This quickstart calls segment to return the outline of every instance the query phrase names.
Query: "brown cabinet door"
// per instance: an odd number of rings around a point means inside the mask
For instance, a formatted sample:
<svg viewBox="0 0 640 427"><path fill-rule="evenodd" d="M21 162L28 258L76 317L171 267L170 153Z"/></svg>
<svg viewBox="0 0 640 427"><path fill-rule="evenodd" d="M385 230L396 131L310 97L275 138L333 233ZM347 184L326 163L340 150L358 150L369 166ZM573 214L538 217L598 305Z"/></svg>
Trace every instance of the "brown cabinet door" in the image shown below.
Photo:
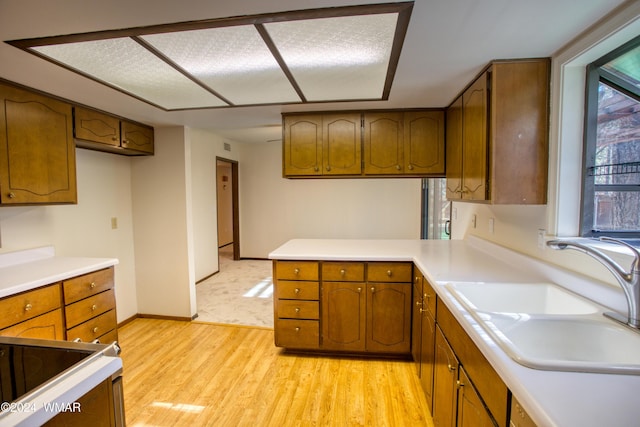
<svg viewBox="0 0 640 427"><path fill-rule="evenodd" d="M449 345L439 327L436 327L435 342L435 357L433 399L433 419L435 427L454 427L456 422L457 395L456 391L456 383L458 376L459 363L453 351Z"/></svg>
<svg viewBox="0 0 640 427"><path fill-rule="evenodd" d="M451 200L460 199L462 196L462 97L458 97L447 110L446 117L446 197Z"/></svg>
<svg viewBox="0 0 640 427"><path fill-rule="evenodd" d="M63 323L62 309L57 309L50 312L30 319L0 331L0 335L5 336L25 338L47 339L52 340L65 340L65 329Z"/></svg>
<svg viewBox="0 0 640 427"><path fill-rule="evenodd" d="M322 348L328 350L365 351L366 347L366 298L365 283L351 282L323 282L322 287Z"/></svg>
<svg viewBox="0 0 640 427"><path fill-rule="evenodd" d="M14 87L0 84L0 204L40 204L77 203L75 147L73 137L72 105L63 102Z"/></svg>
<svg viewBox="0 0 640 427"><path fill-rule="evenodd" d="M411 349L411 314L412 298L411 291L412 287L410 283L367 283L367 341L366 345L367 351L386 353L409 353Z"/></svg>
<svg viewBox="0 0 640 427"><path fill-rule="evenodd" d="M120 147L120 121L118 118L104 114L100 112L80 107L74 107L74 129L75 137L79 139L96 142L103 144Z"/></svg>
<svg viewBox="0 0 640 427"><path fill-rule="evenodd" d="M412 329L412 344L411 348L412 356L416 366L418 377L421 377L421 344L423 308L422 290L423 282L423 276L416 267L413 284Z"/></svg>
<svg viewBox="0 0 640 427"><path fill-rule="evenodd" d="M323 162L322 153L322 126L323 124L321 115L295 115L283 117L283 163L284 167L283 176L297 176L322 175L322 169Z"/></svg>
<svg viewBox="0 0 640 427"><path fill-rule="evenodd" d="M463 141L462 150L463 154L462 171L462 198L466 200L487 200L488 158L488 107L487 86L488 74L486 73L480 77L464 92L463 97L462 115L463 119Z"/></svg>
<svg viewBox="0 0 640 427"><path fill-rule="evenodd" d="M126 149L138 151L142 153L153 154L154 152L154 130L153 128L126 121L121 121L121 146Z"/></svg>
<svg viewBox="0 0 640 427"><path fill-rule="evenodd" d="M336 115L327 115L323 116L323 175L360 175L362 170L361 159L361 115L357 113L352 114Z"/></svg>
<svg viewBox="0 0 640 427"><path fill-rule="evenodd" d="M422 387L424 391L428 406L430 411L433 412L433 386L434 374L435 352L435 347L436 325L435 319L428 311L422 313L421 324L421 358L420 362L421 368L421 375L420 379Z"/></svg>
<svg viewBox="0 0 640 427"><path fill-rule="evenodd" d="M405 164L404 169L404 174L415 174L444 175L445 171L445 119L443 111L404 112L404 146L403 155Z"/></svg>
<svg viewBox="0 0 640 427"><path fill-rule="evenodd" d="M364 113L364 173L372 175L395 174L402 174L404 170L404 159L403 155L404 145L404 126L403 113L399 112L388 112L384 113Z"/></svg>
<svg viewBox="0 0 640 427"><path fill-rule="evenodd" d="M469 379L463 367L460 367L458 387L457 427L495 427L497 425L486 409L478 393Z"/></svg>

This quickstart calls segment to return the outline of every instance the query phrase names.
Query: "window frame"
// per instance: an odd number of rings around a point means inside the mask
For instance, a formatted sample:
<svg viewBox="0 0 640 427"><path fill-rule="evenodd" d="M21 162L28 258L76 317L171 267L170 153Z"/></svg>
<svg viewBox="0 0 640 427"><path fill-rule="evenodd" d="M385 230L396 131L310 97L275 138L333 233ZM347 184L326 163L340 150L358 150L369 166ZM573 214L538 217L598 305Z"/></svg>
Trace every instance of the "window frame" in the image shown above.
<svg viewBox="0 0 640 427"><path fill-rule="evenodd" d="M594 176L589 176L589 171L595 167L597 136L598 97L599 83L603 82L618 91L640 102L640 90L617 76L600 67L605 64L640 45L640 36L638 36L601 57L586 67L586 88L585 99L583 159L582 198L580 221L580 232L582 237L596 237L605 236L621 238L640 238L640 230L624 231L593 230L595 192L599 189L607 191L635 191L640 192L640 185L596 185Z"/></svg>

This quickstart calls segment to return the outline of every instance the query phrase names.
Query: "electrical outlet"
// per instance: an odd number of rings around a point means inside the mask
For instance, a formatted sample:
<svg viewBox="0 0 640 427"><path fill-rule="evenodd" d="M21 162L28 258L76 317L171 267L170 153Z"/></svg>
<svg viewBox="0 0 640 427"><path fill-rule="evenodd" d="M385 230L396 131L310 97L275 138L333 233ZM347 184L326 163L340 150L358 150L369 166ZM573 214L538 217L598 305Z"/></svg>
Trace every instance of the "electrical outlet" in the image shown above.
<svg viewBox="0 0 640 427"><path fill-rule="evenodd" d="M538 229L537 236L537 244L539 249L544 250L545 248L545 240L546 230L544 229Z"/></svg>

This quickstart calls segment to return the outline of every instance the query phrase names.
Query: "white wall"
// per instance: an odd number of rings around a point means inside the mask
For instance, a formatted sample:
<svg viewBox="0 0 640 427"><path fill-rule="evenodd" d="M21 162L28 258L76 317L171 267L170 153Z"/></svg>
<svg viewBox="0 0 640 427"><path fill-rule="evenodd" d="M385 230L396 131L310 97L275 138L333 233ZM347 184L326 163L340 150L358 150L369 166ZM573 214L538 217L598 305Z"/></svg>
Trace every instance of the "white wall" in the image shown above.
<svg viewBox="0 0 640 427"><path fill-rule="evenodd" d="M418 239L420 235L420 202L421 180L416 178L394 179L282 179L282 148L281 141L263 144L238 144L241 153L239 167L240 217L240 249L242 257L266 258L270 252L288 240L295 238L367 238L390 239Z"/></svg>
<svg viewBox="0 0 640 427"><path fill-rule="evenodd" d="M119 258L119 263L115 269L116 295L118 321L122 321L138 313L135 279L135 264L132 217L131 174L131 160L127 157L76 148L78 199L78 205L33 206L27 207L0 207L0 233L2 245L1 252L6 252L47 245L54 245L57 255L66 256ZM118 229L111 229L111 217L117 218Z"/></svg>
<svg viewBox="0 0 640 427"><path fill-rule="evenodd" d="M191 182L190 145L186 129L182 127L155 128L155 156L132 159L132 186L136 272L136 281L138 293L138 313L168 316L184 318L191 317L196 314L193 254L191 204Z"/></svg>

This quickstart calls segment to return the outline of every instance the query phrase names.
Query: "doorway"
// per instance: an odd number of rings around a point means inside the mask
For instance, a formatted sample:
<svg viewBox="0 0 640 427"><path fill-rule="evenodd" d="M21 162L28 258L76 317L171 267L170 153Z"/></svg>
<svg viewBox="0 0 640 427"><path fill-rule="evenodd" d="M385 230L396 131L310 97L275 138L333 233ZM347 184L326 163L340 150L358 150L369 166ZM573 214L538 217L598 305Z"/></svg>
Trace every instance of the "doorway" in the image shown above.
<svg viewBox="0 0 640 427"><path fill-rule="evenodd" d="M239 229L239 197L238 174L238 162L231 160L220 158L216 158L216 191L217 213L218 247L218 256L220 260L220 251L224 248L228 249L232 248L233 260L240 260Z"/></svg>

